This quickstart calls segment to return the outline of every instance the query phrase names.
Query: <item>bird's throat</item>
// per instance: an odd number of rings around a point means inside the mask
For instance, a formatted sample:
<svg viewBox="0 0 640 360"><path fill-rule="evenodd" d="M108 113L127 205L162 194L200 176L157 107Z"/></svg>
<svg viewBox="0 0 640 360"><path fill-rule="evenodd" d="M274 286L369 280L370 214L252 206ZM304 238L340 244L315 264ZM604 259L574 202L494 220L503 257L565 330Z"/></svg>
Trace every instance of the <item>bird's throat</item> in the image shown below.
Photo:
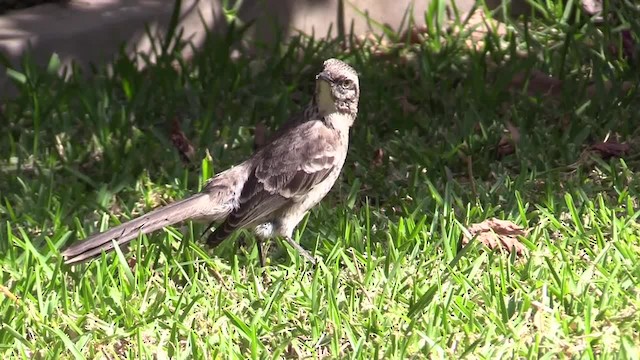
<svg viewBox="0 0 640 360"><path fill-rule="evenodd" d="M348 114L341 113L337 111L323 117L323 121L329 126L334 129L342 133L348 134L349 128L353 125L354 117Z"/></svg>

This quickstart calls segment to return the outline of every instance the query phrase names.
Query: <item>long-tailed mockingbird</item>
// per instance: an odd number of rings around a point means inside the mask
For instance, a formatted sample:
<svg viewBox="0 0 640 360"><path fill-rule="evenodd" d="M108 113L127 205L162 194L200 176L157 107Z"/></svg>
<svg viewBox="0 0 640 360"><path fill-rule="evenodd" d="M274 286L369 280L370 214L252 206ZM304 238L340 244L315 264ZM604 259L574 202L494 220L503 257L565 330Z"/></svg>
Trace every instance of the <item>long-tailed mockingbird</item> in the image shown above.
<svg viewBox="0 0 640 360"><path fill-rule="evenodd" d="M85 240L72 245L62 252L67 264L83 262L113 249L116 244L121 247L137 237L186 220L216 222L221 223L208 238L207 242L214 246L218 244L234 231L241 228L253 228L258 238L261 265L265 266L261 240L280 236L311 262L315 264L315 259L292 239L294 229L308 211L326 196L339 176L347 155L349 131L356 118L360 91L357 73L352 67L337 59L329 59L324 62L322 71L316 76L316 85L313 99L301 114L290 119L272 138L266 145L259 149L247 160L211 178L202 191L185 199L160 208L101 233L95 234Z"/></svg>

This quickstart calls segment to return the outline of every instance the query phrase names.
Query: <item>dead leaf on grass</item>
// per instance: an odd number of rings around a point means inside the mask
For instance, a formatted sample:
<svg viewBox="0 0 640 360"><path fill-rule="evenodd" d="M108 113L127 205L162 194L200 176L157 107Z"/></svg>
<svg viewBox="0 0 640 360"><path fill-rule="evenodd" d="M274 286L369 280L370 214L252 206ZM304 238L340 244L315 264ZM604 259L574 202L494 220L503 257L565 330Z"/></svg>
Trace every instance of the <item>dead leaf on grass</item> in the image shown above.
<svg viewBox="0 0 640 360"><path fill-rule="evenodd" d="M589 84L586 89L586 93L588 98L593 98L597 96L602 96L599 91L600 87L595 84ZM630 81L623 81L620 86L620 90L623 92L627 92L632 89L635 85ZM617 90L613 88L612 82L606 79L603 83L603 90L608 93Z"/></svg>
<svg viewBox="0 0 640 360"><path fill-rule="evenodd" d="M527 85L526 92L531 96L543 96L558 102L562 93L563 81L558 79L539 70L533 70L529 73L528 83L527 80L527 72L522 72L516 73L512 78L508 88L511 90L520 90L523 86ZM601 87L593 83L586 87L586 97L593 98L597 96L602 96L600 90L608 92L615 90L613 83L609 80L604 80ZM633 88L634 84L629 81L624 81L619 85L619 89L623 92L627 92Z"/></svg>
<svg viewBox="0 0 640 360"><path fill-rule="evenodd" d="M607 159L612 157L616 157L620 158L629 153L630 149L630 145L625 143L619 143L615 141L609 141L605 142L601 142L590 146L589 150L598 153L603 159Z"/></svg>
<svg viewBox="0 0 640 360"><path fill-rule="evenodd" d="M396 97L402 109L403 115L407 116L417 111L417 106L410 102L408 98L409 96L409 91L407 87L405 87L404 91L403 89L403 94Z"/></svg>
<svg viewBox="0 0 640 360"><path fill-rule="evenodd" d="M382 165L383 165L385 156L384 150L381 148L379 148L374 151L372 163L372 167L378 167Z"/></svg>
<svg viewBox="0 0 640 360"><path fill-rule="evenodd" d="M409 44L413 45L416 44L421 44L425 42L425 40L428 36L428 27L425 25L416 25L411 28L405 33L401 39L408 39Z"/></svg>
<svg viewBox="0 0 640 360"><path fill-rule="evenodd" d="M623 30L621 34L622 38L622 50L624 58L633 60L637 54L636 49L636 43L633 38L630 30Z"/></svg>
<svg viewBox="0 0 640 360"><path fill-rule="evenodd" d="M467 229L470 235L491 249L503 248L509 252L515 251L517 255L521 255L526 254L527 248L518 240L517 236L526 236L527 233L525 229L508 220L502 220L495 218L491 218L478 223L470 225ZM464 246L472 240L464 234L462 242Z"/></svg>
<svg viewBox="0 0 640 360"><path fill-rule="evenodd" d="M172 143L177 150L182 161L186 165L192 165L192 161L195 154L195 150L192 144L181 129L179 121L177 117L174 117L172 121L171 139Z"/></svg>
<svg viewBox="0 0 640 360"><path fill-rule="evenodd" d="M137 264L137 259L134 257L132 257L127 260L127 263L129 267L132 271L135 271L135 268Z"/></svg>
<svg viewBox="0 0 640 360"><path fill-rule="evenodd" d="M549 95L553 96L560 95L562 88L562 81L547 74L539 70L533 70L530 72L527 86L527 93L532 96L538 96ZM513 76L510 85L510 89L521 89L527 80L527 74L524 72L519 72Z"/></svg>
<svg viewBox="0 0 640 360"><path fill-rule="evenodd" d="M517 127L510 122L511 121L506 121L506 130L499 142L497 146L497 152L499 157L501 157L515 153L516 146L519 142L520 138L520 133Z"/></svg>

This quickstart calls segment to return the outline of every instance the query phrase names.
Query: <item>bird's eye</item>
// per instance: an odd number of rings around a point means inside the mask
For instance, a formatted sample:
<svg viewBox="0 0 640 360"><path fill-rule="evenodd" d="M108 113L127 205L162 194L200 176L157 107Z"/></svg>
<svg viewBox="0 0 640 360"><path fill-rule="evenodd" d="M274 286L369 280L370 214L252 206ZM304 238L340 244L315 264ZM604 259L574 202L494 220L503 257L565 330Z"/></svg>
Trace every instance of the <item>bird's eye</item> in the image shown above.
<svg viewBox="0 0 640 360"><path fill-rule="evenodd" d="M341 86L346 89L352 88L354 83L353 82L352 80L346 79L343 82L342 80Z"/></svg>

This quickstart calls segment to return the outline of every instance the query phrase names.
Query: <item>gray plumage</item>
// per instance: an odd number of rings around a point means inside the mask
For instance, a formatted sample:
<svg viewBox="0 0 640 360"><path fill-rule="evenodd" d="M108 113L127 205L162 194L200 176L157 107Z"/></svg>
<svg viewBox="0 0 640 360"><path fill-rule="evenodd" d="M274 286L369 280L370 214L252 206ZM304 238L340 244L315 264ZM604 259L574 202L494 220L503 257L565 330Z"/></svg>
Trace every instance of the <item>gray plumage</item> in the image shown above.
<svg viewBox="0 0 640 360"><path fill-rule="evenodd" d="M281 236L310 261L315 261L310 255L291 239L294 229L308 211L320 201L332 188L340 173L347 155L349 130L357 116L359 93L358 76L354 69L340 60L330 59L324 62L322 71L316 76L316 87L313 99L304 111L303 116L292 119L277 132L266 145L259 149L246 161L212 178L201 192L188 198L160 208L104 232L96 234L62 251L66 263L70 264L85 261L113 249L115 243L121 247L137 237L186 220L195 220L221 223L208 238L207 242L214 247L239 228L253 228L259 239L264 239Z"/></svg>

